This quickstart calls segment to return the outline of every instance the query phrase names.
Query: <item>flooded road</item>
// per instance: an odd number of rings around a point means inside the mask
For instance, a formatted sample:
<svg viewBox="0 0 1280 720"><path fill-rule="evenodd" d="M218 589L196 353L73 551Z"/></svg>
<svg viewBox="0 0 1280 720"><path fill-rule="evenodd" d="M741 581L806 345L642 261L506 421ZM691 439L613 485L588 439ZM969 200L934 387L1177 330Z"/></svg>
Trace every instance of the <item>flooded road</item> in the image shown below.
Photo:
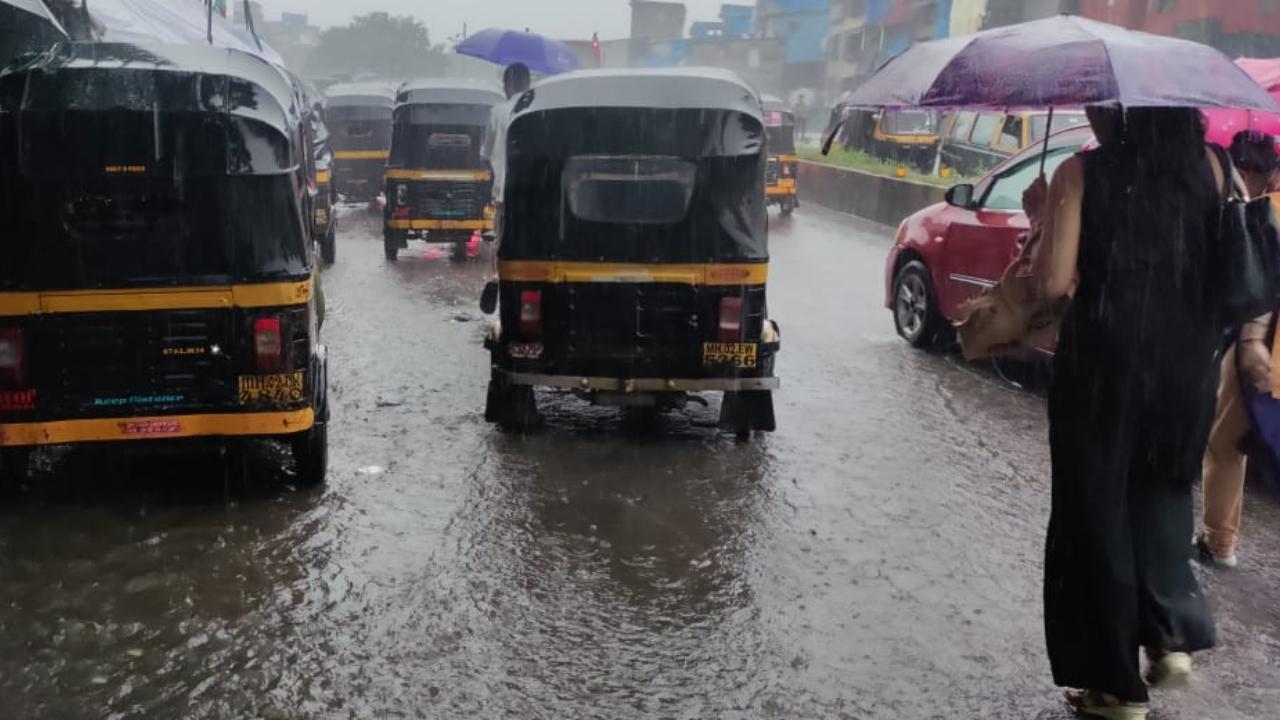
<svg viewBox="0 0 1280 720"><path fill-rule="evenodd" d="M547 428L526 436L505 436L482 421L487 365L477 300L490 265L487 247L466 263L416 242L394 267L383 262L378 218L351 207L342 218L337 265L325 273L333 407L330 482L321 493L293 491L271 470L276 448L254 448L245 481L219 457L134 463L98 453L48 454L31 495L0 512L0 716L19 718L463 718L1067 718L1049 678L1041 631L1040 566L1049 498L1044 402L954 358L911 351L894 333L882 300L882 264L889 240L883 229L806 206L791 222L774 219L770 311L783 330L777 432L745 444L715 430L719 400L642 428L567 396L544 396ZM1193 692L1156 695L1154 718L1275 718L1280 699L1280 516L1271 500L1248 497L1241 572L1206 575L1220 618L1221 648L1205 656Z"/></svg>

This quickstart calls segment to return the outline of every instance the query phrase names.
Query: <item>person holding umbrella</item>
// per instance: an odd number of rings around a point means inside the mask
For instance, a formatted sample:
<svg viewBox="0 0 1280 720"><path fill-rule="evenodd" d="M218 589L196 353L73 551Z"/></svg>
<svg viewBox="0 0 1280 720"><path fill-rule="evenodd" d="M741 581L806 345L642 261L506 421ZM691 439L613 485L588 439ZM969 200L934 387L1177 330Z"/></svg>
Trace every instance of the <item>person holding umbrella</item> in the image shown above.
<svg viewBox="0 0 1280 720"><path fill-rule="evenodd" d="M1227 291L1209 277L1228 168L1205 144L1201 107L1250 108L1275 112L1275 102L1224 55L1198 43L1138 33L1080 18L1063 16L915 46L881 68L852 98L853 105L992 108L1084 106L1101 146L1062 163L1047 188L1041 244L1030 270L1034 281L1021 301L1033 306L1022 332L1040 331L1047 313L1059 313L1061 328L1049 403L1052 491L1044 580L1046 644L1054 679L1076 712L1112 720L1137 720L1148 716L1148 683L1157 687L1188 679L1191 653L1212 647L1216 640L1213 619L1189 562L1194 521L1192 494L1211 424ZM1139 660L1144 647L1150 662L1145 678Z"/></svg>

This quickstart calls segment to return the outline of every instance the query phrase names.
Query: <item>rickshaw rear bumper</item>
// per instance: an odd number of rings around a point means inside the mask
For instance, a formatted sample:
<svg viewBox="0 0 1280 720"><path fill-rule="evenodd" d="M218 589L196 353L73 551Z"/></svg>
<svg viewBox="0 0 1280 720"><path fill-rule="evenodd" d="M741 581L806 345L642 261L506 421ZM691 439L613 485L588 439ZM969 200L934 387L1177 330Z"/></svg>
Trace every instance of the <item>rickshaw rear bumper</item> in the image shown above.
<svg viewBox="0 0 1280 720"><path fill-rule="evenodd" d="M495 368L495 376L512 385L583 390L607 391L627 393L723 391L727 392L773 390L780 388L780 379L776 377L728 378L628 378L552 375L518 372Z"/></svg>
<svg viewBox="0 0 1280 720"><path fill-rule="evenodd" d="M274 437L295 434L309 430L324 417L317 418L315 409L308 407L302 409L272 412L244 412L70 419L23 423L0 424L0 447L34 446L75 443L221 437Z"/></svg>

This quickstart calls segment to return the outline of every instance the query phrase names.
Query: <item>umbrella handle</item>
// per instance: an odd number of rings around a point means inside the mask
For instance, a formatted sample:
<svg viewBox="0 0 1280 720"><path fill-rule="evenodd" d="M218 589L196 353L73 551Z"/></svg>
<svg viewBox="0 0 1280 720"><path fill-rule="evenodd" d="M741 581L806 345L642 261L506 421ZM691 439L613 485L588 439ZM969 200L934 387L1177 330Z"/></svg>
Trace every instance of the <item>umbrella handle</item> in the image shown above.
<svg viewBox="0 0 1280 720"><path fill-rule="evenodd" d="M1054 108L1051 104L1048 109L1048 115L1042 151L1042 155L1040 161L1040 176L1044 178L1049 141L1052 129L1052 125L1054 114Z"/></svg>

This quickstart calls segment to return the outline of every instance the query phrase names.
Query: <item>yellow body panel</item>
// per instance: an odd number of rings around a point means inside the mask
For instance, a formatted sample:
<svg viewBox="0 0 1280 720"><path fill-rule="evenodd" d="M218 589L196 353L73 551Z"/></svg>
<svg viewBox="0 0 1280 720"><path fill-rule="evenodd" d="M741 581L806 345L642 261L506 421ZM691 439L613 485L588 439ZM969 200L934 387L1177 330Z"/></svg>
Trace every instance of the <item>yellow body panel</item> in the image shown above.
<svg viewBox="0 0 1280 720"><path fill-rule="evenodd" d="M163 310L271 307L305 304L310 301L313 290L311 280L275 283L167 288L25 292L0 293L0 316L14 316L69 313L149 311Z"/></svg>
<svg viewBox="0 0 1280 720"><path fill-rule="evenodd" d="M447 181L466 182L486 182L492 179L492 173L486 170L473 171L469 170L431 170L409 169L388 169L384 175L387 180Z"/></svg>
<svg viewBox="0 0 1280 720"><path fill-rule="evenodd" d="M574 283L674 283L713 286L764 285L768 276L768 263L712 264L643 264L541 261L504 261L499 263L498 271L500 280L518 282Z"/></svg>
<svg viewBox="0 0 1280 720"><path fill-rule="evenodd" d="M375 150L353 151L334 151L334 158L338 160L368 160L377 159L386 160L389 156L389 150Z"/></svg>
<svg viewBox="0 0 1280 720"><path fill-rule="evenodd" d="M83 419L28 423L0 424L0 446L24 446L88 442L184 438L208 436L262 436L292 434L309 430L314 424L314 410L308 408L295 411L252 413L239 413Z"/></svg>
<svg viewBox="0 0 1280 720"><path fill-rule="evenodd" d="M404 230L493 230L493 223L491 219L449 220L417 219L392 219L387 221L387 227L391 229Z"/></svg>

